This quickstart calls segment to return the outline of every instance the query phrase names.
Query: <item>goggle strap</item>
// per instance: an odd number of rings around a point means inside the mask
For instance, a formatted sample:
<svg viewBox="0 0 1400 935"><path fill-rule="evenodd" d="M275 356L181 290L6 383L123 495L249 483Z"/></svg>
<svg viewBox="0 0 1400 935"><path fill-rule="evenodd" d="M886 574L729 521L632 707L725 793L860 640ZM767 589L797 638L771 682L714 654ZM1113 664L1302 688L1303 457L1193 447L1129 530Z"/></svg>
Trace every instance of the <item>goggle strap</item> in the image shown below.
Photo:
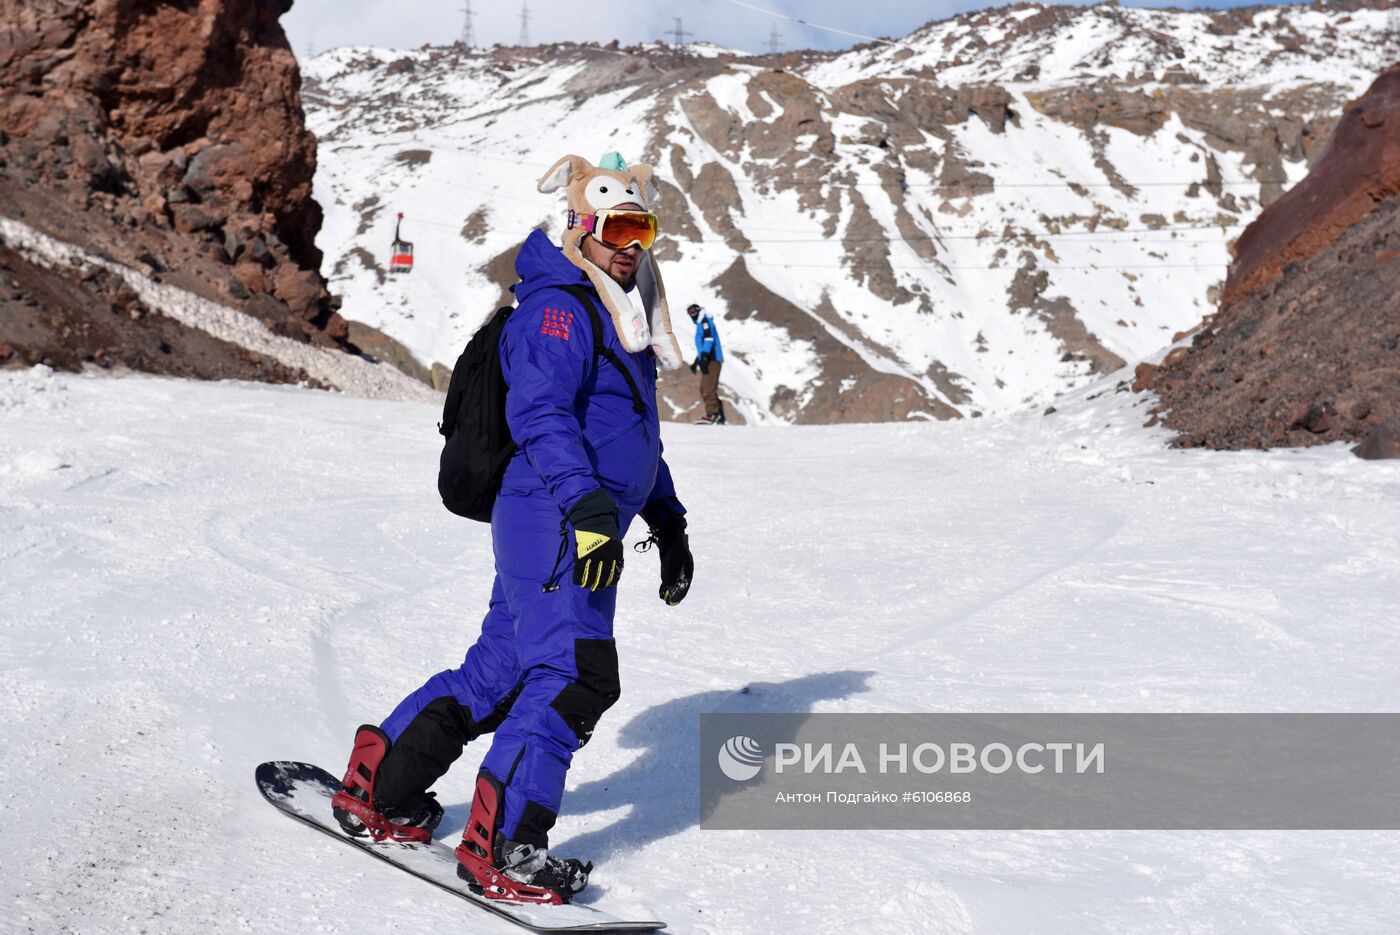
<svg viewBox="0 0 1400 935"><path fill-rule="evenodd" d="M580 228L591 235L598 236L599 220L599 213L581 215L569 208L568 216L567 229ZM643 211L629 211L619 212L625 214L637 214L654 216L651 212ZM640 240L635 240L631 242L640 245ZM603 220L605 225L607 215L604 215ZM602 209L606 211L611 209Z"/></svg>
<svg viewBox="0 0 1400 935"><path fill-rule="evenodd" d="M571 208L568 213L567 229L572 229L578 227L591 234L595 230L597 222L597 214L580 215Z"/></svg>

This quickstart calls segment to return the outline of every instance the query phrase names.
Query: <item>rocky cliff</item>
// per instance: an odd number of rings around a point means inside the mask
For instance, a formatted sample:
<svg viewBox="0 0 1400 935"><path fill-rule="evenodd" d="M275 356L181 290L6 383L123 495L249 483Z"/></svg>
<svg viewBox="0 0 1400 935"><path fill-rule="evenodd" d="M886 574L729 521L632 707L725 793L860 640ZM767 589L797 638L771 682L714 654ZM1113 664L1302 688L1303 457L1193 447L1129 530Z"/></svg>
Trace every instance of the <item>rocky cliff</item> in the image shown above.
<svg viewBox="0 0 1400 935"><path fill-rule="evenodd" d="M280 335L327 348L343 347L348 332L320 274L321 255L314 244L322 215L311 195L317 147L303 120L299 68L278 22L291 0L203 0L175 4L156 0L3 0L0 61L0 214L103 260L141 271L152 279L246 312ZM8 244L0 244L0 358L74 368L88 363L191 376L287 380L305 376L273 359L151 311L117 275L45 262Z"/></svg>
<svg viewBox="0 0 1400 935"><path fill-rule="evenodd" d="M1187 346L1172 351L1160 366L1140 366L1137 387L1153 389L1160 397L1160 418L1180 433L1177 445L1217 448L1304 446L1341 440L1358 442L1357 452L1368 457L1400 457L1400 68L1400 64L1383 73L1364 96L1349 105L1308 177L1266 209L1241 235L1220 308Z"/></svg>

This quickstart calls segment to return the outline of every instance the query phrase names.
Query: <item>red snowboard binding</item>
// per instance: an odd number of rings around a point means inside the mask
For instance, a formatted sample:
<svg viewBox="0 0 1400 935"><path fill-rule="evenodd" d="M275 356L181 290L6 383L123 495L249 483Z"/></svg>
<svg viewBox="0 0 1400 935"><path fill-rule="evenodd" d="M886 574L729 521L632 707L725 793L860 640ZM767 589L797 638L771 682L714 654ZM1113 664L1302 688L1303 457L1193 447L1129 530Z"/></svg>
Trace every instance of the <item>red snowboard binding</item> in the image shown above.
<svg viewBox="0 0 1400 935"><path fill-rule="evenodd" d="M357 838L367 834L376 842L387 840L403 842L430 843L434 829L442 819L443 810L431 794L425 795L420 805L411 811L401 812L377 802L374 789L380 766L390 747L390 740L382 730L372 725L363 725L358 729L348 767L342 782L342 790L332 798L333 815L347 834Z"/></svg>
<svg viewBox="0 0 1400 935"><path fill-rule="evenodd" d="M461 843L456 850L459 877L476 883L488 898L508 901L543 904L566 904L586 886L593 863L584 864L575 859L566 860L550 856L545 849L506 840L499 835L500 815L504 789L488 772L478 774L472 809Z"/></svg>

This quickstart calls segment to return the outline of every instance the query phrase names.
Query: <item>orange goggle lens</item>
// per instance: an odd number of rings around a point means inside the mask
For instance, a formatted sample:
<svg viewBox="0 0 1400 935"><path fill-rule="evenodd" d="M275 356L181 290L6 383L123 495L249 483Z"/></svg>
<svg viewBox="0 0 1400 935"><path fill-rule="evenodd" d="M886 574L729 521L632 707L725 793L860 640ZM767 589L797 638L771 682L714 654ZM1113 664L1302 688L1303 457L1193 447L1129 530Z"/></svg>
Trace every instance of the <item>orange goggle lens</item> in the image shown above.
<svg viewBox="0 0 1400 935"><path fill-rule="evenodd" d="M654 243L658 226L656 216L650 212L632 211L618 211L606 209L597 212L593 217L592 234L604 245L613 249L621 249L636 243L644 250L650 250Z"/></svg>

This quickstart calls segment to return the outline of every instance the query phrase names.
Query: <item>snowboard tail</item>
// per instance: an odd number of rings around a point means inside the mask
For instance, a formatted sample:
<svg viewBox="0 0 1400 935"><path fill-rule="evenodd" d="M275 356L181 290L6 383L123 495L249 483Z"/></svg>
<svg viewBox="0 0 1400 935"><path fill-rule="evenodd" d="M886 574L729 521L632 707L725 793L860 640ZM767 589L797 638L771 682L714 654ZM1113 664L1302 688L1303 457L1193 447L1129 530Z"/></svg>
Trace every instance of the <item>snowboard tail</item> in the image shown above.
<svg viewBox="0 0 1400 935"><path fill-rule="evenodd" d="M664 928L665 922L653 920L622 920L585 904L545 905L507 902L486 897L474 882L461 879L458 873L459 864L452 847L436 841L426 843L378 842L346 835L332 816L331 799L341 788L340 780L325 770L310 764L291 761L272 761L257 766L256 780L262 796L287 816L403 870L496 915L536 932L651 932Z"/></svg>

